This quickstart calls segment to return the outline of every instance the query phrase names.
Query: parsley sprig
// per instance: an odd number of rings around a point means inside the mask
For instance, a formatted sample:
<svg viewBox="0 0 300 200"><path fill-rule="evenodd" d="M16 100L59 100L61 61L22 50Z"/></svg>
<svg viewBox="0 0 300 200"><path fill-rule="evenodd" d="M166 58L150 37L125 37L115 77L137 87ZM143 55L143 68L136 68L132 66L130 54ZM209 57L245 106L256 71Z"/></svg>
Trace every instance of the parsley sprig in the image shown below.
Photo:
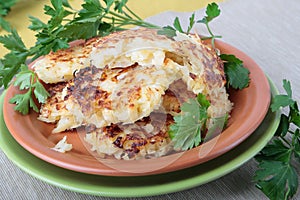
<svg viewBox="0 0 300 200"><path fill-rule="evenodd" d="M205 16L201 19L197 21L195 19L195 13L193 13L189 19L189 24L186 31L182 28L182 26L178 17L175 18L173 22L173 27L171 26L166 26L157 32L160 34L168 35L166 36L172 37L176 36L176 31L181 32L179 33L189 34L195 24L198 23L205 24L206 27L210 35L208 36L202 36L201 39L204 40L210 39L211 41L212 47L215 48L215 38L219 38L223 37L219 35L215 35L212 31L209 24L212 20L216 18L220 15L221 11L216 3L212 3L207 5L206 10L206 16Z"/></svg>
<svg viewBox="0 0 300 200"><path fill-rule="evenodd" d="M23 114L27 114L30 108L38 112L35 100L43 104L49 95L34 73L24 64L29 57L35 59L50 52L69 47L69 42L78 39L85 39L97 36L105 36L112 32L126 29L130 26L139 26L158 29L158 33L172 37L176 36L177 31L188 35L192 30L195 24L204 24L208 30L209 36L202 36L202 39L210 39L213 48L215 48L215 39L222 37L213 33L210 26L210 22L219 16L221 12L216 2L207 5L206 16L196 21L194 12L190 17L188 26L185 31L178 17L174 18L173 26L160 27L144 21L129 8L126 4L128 0L85 0L80 10L74 10L67 0L51 0L51 5L44 6L44 13L51 18L45 23L35 17L30 17L31 24L28 28L36 32L36 44L32 47L26 47L18 33L4 18L8 13L17 0L0 1L0 27L9 34L0 37L0 41L10 52L0 60L0 86L8 87L15 76L14 85L26 91L12 98L10 102L16 104L15 109ZM256 173L255 179L257 186L271 199L289 199L296 193L298 186L297 173L291 159L295 157L298 162L300 161L300 114L297 103L292 97L292 90L289 82L284 79L283 86L287 95L276 95L270 108L274 111L284 107L289 109L288 115L282 113L280 124L273 140L255 157L259 163L259 169ZM204 95L200 94L195 99L191 99L181 106L182 114L175 117L175 124L171 125L169 133L176 147L185 150L198 146L203 140L206 124L208 119L207 110L209 103ZM220 57L223 61L226 75L228 82L227 86L237 89L243 89L249 85L249 71L243 66L243 62L233 55L220 54ZM208 131L206 135L213 135L214 130L222 130L226 124L227 116L214 119L214 127Z"/></svg>
<svg viewBox="0 0 300 200"><path fill-rule="evenodd" d="M196 98L191 98L186 102L183 103L181 107L181 113L174 117L174 124L171 125L169 129L169 135L172 140L175 149L182 150L187 150L200 145L201 142L206 141L221 133L227 123L228 114L226 114L223 116L216 118L209 119L208 115L207 110L211 103L207 100L206 96L200 93ZM208 120L211 120L211 127L207 131L207 126Z"/></svg>
<svg viewBox="0 0 300 200"><path fill-rule="evenodd" d="M197 98L193 99L192 97L189 101L184 103L181 107L181 114L174 117L175 123L170 126L169 133L171 139L174 144L175 149L187 150L199 145L202 140L203 134L202 134L206 129L206 123L208 118L207 110L211 103L206 99L206 96L202 94L198 94Z"/></svg>
<svg viewBox="0 0 300 200"><path fill-rule="evenodd" d="M67 0L51 0L51 6L47 5L44 6L44 13L51 18L45 23L33 16L30 16L31 25L28 28L36 32L36 42L33 47L27 48L15 29L10 29L9 34L5 36L0 36L0 41L10 52L3 57L5 58L0 60L0 86L7 88L15 74L19 73L21 65L29 58L33 60L50 52L69 47L69 42L78 39L87 39L96 36L104 36L116 31L127 29L129 25L140 26L150 28L156 28L160 34L176 34L176 31L189 34L195 23L203 23L207 26L211 36L204 39L211 39L214 47L214 39L218 37L213 34L210 29L208 23L218 16L220 12L218 5L214 3L208 5L206 11L207 16L196 22L194 13L189 19L189 25L186 32L181 26L179 18L176 17L173 24L175 28L170 27L172 26L162 28L153 24L144 21L137 15L126 5L127 0L85 0L80 10L74 10ZM230 67L228 75L229 79L233 75L241 71L240 63L235 63L235 60L225 61ZM237 78L232 78L229 84L240 89L246 86L248 82L241 83ZM17 110L23 105L23 101L16 101L18 106ZM24 110L18 110L25 114Z"/></svg>
<svg viewBox="0 0 300 200"><path fill-rule="evenodd" d="M208 36L201 36L201 40L211 40L211 44L213 48L218 52L218 51L215 47L215 39L223 37L219 35L215 35L212 31L210 27L210 22L220 16L221 11L216 3L212 3L207 5L206 10L206 16L196 22L195 17L195 13L193 13L189 19L189 24L185 32L183 28L178 17L175 18L173 22L173 26L166 26L159 30L158 34L166 35L172 38L175 36L177 31L185 34L189 34L193 27L197 23L201 23L205 25L210 35ZM248 87L250 81L249 76L249 70L243 66L243 61L242 61L233 55L223 54L219 56L224 62L224 68L227 80L227 88L231 87L235 89L242 89Z"/></svg>
<svg viewBox="0 0 300 200"><path fill-rule="evenodd" d="M46 100L50 95L45 89L41 82L38 80L34 72L30 70L29 70L27 65L22 64L21 67L21 71L16 75L16 79L14 83L15 86L19 86L20 90L27 90L27 92L20 94L15 95L13 98L11 98L9 102L11 103L18 104L13 109L17 110L23 114L27 114L29 112L29 108L31 108L35 111L38 112L39 110L37 106L32 97L32 92L33 92L39 103L44 103Z"/></svg>
<svg viewBox="0 0 300 200"><path fill-rule="evenodd" d="M271 106L272 112L282 109L287 109L287 114L282 112L279 126L271 142L255 157L259 164L258 165L259 169L256 171L254 179L257 183L256 186L267 196L272 200L280 200L292 198L297 191L299 183L298 184L297 163L292 163L293 157L299 164L300 160L300 113L297 102L292 97L291 83L287 80L283 80L283 87L286 93L274 96Z"/></svg>
<svg viewBox="0 0 300 200"><path fill-rule="evenodd" d="M12 78L17 74L14 85L27 92L17 95L10 100L10 102L16 104L15 109L23 114L27 114L30 108L38 112L32 93L40 103L44 103L49 95L37 78L34 73L29 70L24 63L28 57L33 56L33 60L52 51L56 51L60 49L68 48L70 41L78 39L87 39L96 36L105 36L112 32L123 30L129 25L143 26L149 28L154 28L158 29L158 33L173 37L176 35L176 31L186 34L189 34L195 24L200 23L205 24L210 34L208 37L203 37L203 39L211 39L212 47L215 48L215 38L221 37L213 34L208 23L220 15L220 9L216 3L209 4L206 9L206 15L200 20L196 21L194 12L189 19L189 24L186 31L184 31L177 16L173 23L174 27L168 26L162 28L144 21L126 6L127 0L103 0L102 3L98 0L86 0L82 5L82 9L78 11L74 10L67 0L51 0L51 6L44 5L44 13L51 18L45 23L35 17L30 16L31 25L28 28L36 32L36 45L27 49L16 30L11 30L9 35L5 36L0 36L0 41L7 49L11 50L0 63L0 85L8 86ZM181 107L182 113L178 116L174 117L175 124L170 127L169 133L175 145L175 148L185 150L198 146L204 138L204 134L207 133L208 137L214 135L213 130L222 130L224 126L226 116L219 119L212 119L214 122L214 127L207 132L206 127L206 123L208 119L207 110L210 104L204 95L200 94L195 99L191 99ZM228 87L231 86L236 89L241 89L248 86L249 80L247 69L243 67L242 62L233 55L223 55L220 56L224 63L225 70L228 81Z"/></svg>
<svg viewBox="0 0 300 200"><path fill-rule="evenodd" d="M48 6L44 7L45 14L51 17L49 21L45 23L34 17L30 17L32 24L29 28L34 31L38 31L36 44L34 48L36 50L35 54L35 58L47 54L51 51L57 51L58 49L69 48L68 42L79 39L88 39L97 36L104 36L116 31L125 30L130 25L152 28L158 28L160 27L144 21L133 12L126 4L128 0L103 0L103 4L98 0L86 0L82 5L82 9L78 11L74 10L67 1L57 0L51 0L52 7ZM73 16L73 18L69 17Z"/></svg>
<svg viewBox="0 0 300 200"><path fill-rule="evenodd" d="M224 64L224 69L227 81L227 88L231 87L235 89L242 89L248 87L250 80L249 76L250 72L248 69L243 66L243 61L239 59L235 56L230 54L221 54L220 57L223 60Z"/></svg>
<svg viewBox="0 0 300 200"><path fill-rule="evenodd" d="M0 86L4 86L6 89L10 83L12 79L20 70L21 65L25 63L26 59L31 55L31 53L26 47L21 38L15 29L12 29L9 35L1 36L0 37L0 43L2 43L6 48L10 50L10 52L4 56L4 59L1 59L0 62L2 63L0 67Z"/></svg>
<svg viewBox="0 0 300 200"><path fill-rule="evenodd" d="M133 25L151 28L161 28L153 24L144 21L126 6L127 0L104 0L100 2L99 0L87 0L82 4L82 8L78 11L73 9L67 0L51 0L51 6L47 5L44 6L44 13L51 18L46 23L33 16L30 16L31 25L28 28L36 32L37 32L35 45L33 47L27 48L19 35L15 29L8 29L8 35L0 36L0 41L10 52L4 56L4 58L0 60L0 86L8 87L14 76L22 71L21 67L29 57L33 60L39 57L47 54L52 51L55 51L69 47L69 42L78 39L87 39L96 36L102 36L107 35L112 32L126 29L129 25ZM29 109L23 109L28 105L33 108L35 108L33 99L26 100L34 97L26 93L18 95L18 100L24 95L23 100L11 101L17 104L16 110L24 114L28 113ZM31 89L36 86L30 86L28 92L36 91ZM48 98L43 91L40 95L45 95L44 99ZM16 76L16 82L18 82L19 76ZM35 97L39 99L40 97L33 93ZM29 100L32 104L27 104Z"/></svg>
<svg viewBox="0 0 300 200"><path fill-rule="evenodd" d="M215 40L216 38L220 38L223 36L216 35L213 33L209 25L209 24L212 20L216 18L220 15L221 11L216 3L211 3L210 5L209 3L206 9L206 13L207 15L202 19L197 21L197 23L201 23L205 24L210 35L211 36L206 37L202 37L203 40L210 39L211 39L213 48L215 47Z"/></svg>
<svg viewBox="0 0 300 200"><path fill-rule="evenodd" d="M189 99L189 103L184 103L181 107L182 113L174 118L175 123L170 126L169 134L174 144L175 148L185 150L193 148L194 146L198 146L203 139L208 140L204 137L210 138L216 135L215 131L221 132L226 124L228 115L226 115L217 119L210 119L214 121L214 126L206 133L206 121L208 120L207 109L209 107L209 103L201 93L194 99ZM242 89L248 87L250 81L249 74L249 70L243 66L243 61L242 61L233 55L225 54L218 55L222 60L224 64L224 69L227 81L227 88L231 87L235 89ZM197 22L205 24L211 36L203 37L201 39L210 39L212 43L212 46L215 50L215 39L221 37L213 34L208 23L220 15L220 9L216 3L212 3L207 5L206 12L207 15ZM189 19L189 25L186 32L183 29L177 16L173 23L173 27L167 26L157 32L160 34L164 34L170 37L176 36L176 31L187 34L189 33L196 22L194 14Z"/></svg>

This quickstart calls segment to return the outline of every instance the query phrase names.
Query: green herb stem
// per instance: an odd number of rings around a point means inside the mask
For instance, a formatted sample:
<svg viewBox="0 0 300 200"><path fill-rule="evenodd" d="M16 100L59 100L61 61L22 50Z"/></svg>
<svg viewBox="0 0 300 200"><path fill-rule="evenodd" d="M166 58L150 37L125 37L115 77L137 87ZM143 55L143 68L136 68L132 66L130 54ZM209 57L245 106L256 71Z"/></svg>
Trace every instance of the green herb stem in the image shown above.
<svg viewBox="0 0 300 200"><path fill-rule="evenodd" d="M110 14L115 17L114 19L119 21L123 22L124 25L122 26L127 25L134 25L150 28L156 28L158 29L162 27L155 25L151 23L146 22L142 20L138 17L137 19L134 19L130 17L123 16L115 12L111 11L109 11L109 15ZM104 16L106 19L110 19L111 21L113 18L112 17L108 17Z"/></svg>
<svg viewBox="0 0 300 200"><path fill-rule="evenodd" d="M254 180L255 180L259 189L268 197L272 200L291 199L296 193L299 185L298 180L297 165L296 167L292 165L293 158L299 162L300 152L299 124L295 124L298 128L294 131L290 125L294 122L300 120L300 112L295 102L292 98L292 89L289 81L283 79L283 87L287 93L285 94L277 95L273 98L271 106L272 111L278 111L282 112L281 108L287 107L290 111L288 116L282 115L279 126L276 131L276 135L272 139L256 157L259 169L255 173Z"/></svg>
<svg viewBox="0 0 300 200"><path fill-rule="evenodd" d="M206 40L216 38L214 39L221 38L223 37L219 35L218 35L214 36L205 36L201 37L202 40Z"/></svg>
<svg viewBox="0 0 300 200"><path fill-rule="evenodd" d="M136 14L126 5L124 7L128 10L130 14L131 14L137 19L141 21L143 21L143 19L141 18Z"/></svg>
<svg viewBox="0 0 300 200"><path fill-rule="evenodd" d="M213 38L214 36L214 35L211 30L209 24L208 26L208 22L206 23L205 24L207 29L209 33Z"/></svg>

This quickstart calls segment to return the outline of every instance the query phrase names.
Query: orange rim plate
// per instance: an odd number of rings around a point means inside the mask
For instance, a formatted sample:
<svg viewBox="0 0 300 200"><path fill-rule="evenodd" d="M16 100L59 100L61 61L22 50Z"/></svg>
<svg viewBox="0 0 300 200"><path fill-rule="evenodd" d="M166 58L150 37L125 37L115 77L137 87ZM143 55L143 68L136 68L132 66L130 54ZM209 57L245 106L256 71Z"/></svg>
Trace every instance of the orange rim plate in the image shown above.
<svg viewBox="0 0 300 200"><path fill-rule="evenodd" d="M22 115L14 110L14 105L9 103L9 99L20 92L16 87L10 86L7 91L4 101L3 108L4 119L8 129L18 143L31 153L41 159L60 167L79 172L91 174L113 176L139 176L164 173L179 170L200 164L215 158L229 151L238 145L253 133L263 120L268 110L270 104L271 94L269 83L264 73L260 68L249 56L232 46L221 41L216 41L216 46L222 53L233 54L244 62L244 66L250 70L250 77L251 81L249 87L240 91L230 90L230 100L235 104L227 128L219 135L197 147L187 151L157 158L146 159L125 161L126 160L106 159L96 158L95 154L91 153L88 147L82 139L81 133L72 131L56 134L51 133L54 125L41 122L37 118L38 114L32 111L27 115ZM66 153L60 153L50 149L66 135L68 137L67 142L73 144L73 149Z"/></svg>

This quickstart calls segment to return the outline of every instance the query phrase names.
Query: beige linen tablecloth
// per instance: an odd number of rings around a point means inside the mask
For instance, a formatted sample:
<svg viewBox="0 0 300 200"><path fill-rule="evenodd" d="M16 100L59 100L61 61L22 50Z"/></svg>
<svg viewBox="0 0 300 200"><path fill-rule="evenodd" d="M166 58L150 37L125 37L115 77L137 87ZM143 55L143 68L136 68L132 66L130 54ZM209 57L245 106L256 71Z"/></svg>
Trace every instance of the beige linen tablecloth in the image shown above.
<svg viewBox="0 0 300 200"><path fill-rule="evenodd" d="M296 0L230 0L220 4L222 12L220 17L212 22L212 28L214 32L223 35L222 40L234 46L243 51L255 60L258 64L273 81L280 91L283 91L281 85L284 78L290 80L292 84L294 97L299 100L300 94L299 90L300 86L299 76L300 72L300 37L300 2ZM251 159L236 170L225 176L209 183L184 191L180 191L175 193L152 197L146 197L142 199L174 199L178 200L187 199L248 199L267 199L258 189L256 189L252 180L257 165L253 159ZM26 199L30 200L35 199L88 199L92 200L99 199L115 199L113 198L87 195L69 191L50 185L28 175L13 164L1 150L0 152L0 199ZM178 16L182 19L188 19L191 13L180 13L166 12L147 20L163 25L172 23L174 16ZM204 11L200 10L195 13L199 18L204 15ZM196 27L198 34L204 31L203 27ZM299 190L294 199L300 199Z"/></svg>

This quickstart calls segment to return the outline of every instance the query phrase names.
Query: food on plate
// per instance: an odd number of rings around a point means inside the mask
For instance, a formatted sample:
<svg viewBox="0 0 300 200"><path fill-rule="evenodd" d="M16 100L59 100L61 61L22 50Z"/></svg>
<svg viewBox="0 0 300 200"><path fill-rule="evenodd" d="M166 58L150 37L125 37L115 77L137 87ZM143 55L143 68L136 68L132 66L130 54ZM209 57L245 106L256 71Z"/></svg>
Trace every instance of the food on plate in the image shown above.
<svg viewBox="0 0 300 200"><path fill-rule="evenodd" d="M71 150L73 146L72 144L67 143L67 136L65 136L52 148L51 148L52 150L57 151L63 153L64 153Z"/></svg>
<svg viewBox="0 0 300 200"><path fill-rule="evenodd" d="M180 106L191 98L196 98L198 94L203 94L210 103L207 111L208 117L207 130L212 124L212 119L228 115L232 108L232 104L229 100L225 87L226 81L222 62L216 53L210 46L206 45L195 35L187 35L179 33L175 37L171 38L164 35L159 35L155 29L138 28L139 29L116 32L101 38L94 38L76 43L68 49L52 53L40 59L32 66L40 79L49 85L48 90L50 96L45 103L41 106L39 120L50 123L57 123L53 133L63 132L84 126L86 130L85 141L91 145L92 150L97 151L101 156L112 155L119 159L136 159L163 156L174 150L171 138L168 133L169 128L174 122L173 117L181 114Z"/></svg>

